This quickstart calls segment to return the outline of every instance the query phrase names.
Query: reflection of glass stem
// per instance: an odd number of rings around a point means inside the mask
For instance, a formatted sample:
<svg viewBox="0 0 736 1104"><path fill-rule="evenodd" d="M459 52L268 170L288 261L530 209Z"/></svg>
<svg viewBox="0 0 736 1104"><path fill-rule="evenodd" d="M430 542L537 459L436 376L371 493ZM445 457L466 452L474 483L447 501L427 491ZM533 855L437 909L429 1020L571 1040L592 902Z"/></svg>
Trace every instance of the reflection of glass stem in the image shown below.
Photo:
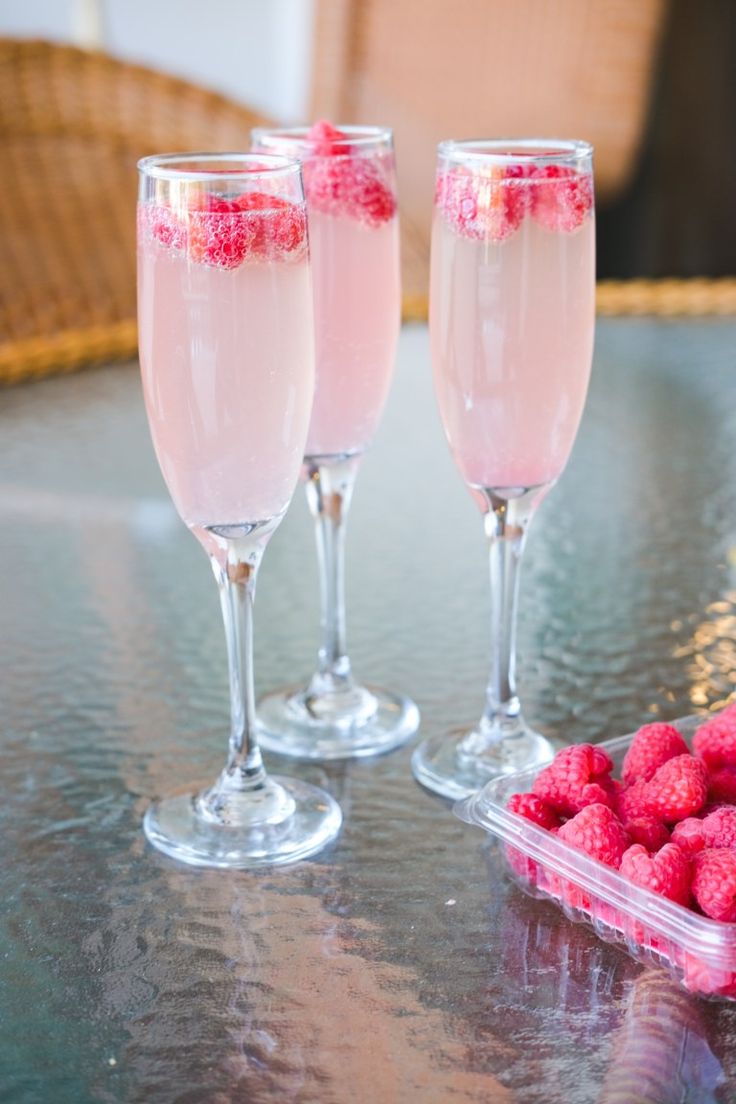
<svg viewBox="0 0 736 1104"><path fill-rule="evenodd" d="M623 1024L615 1039L609 1067L598 1104L682 1104L687 1100L701 1104L717 1104L716 1089L725 1082L724 1071L708 1044L698 999L686 992L659 970L647 970L634 983L631 998Z"/></svg>

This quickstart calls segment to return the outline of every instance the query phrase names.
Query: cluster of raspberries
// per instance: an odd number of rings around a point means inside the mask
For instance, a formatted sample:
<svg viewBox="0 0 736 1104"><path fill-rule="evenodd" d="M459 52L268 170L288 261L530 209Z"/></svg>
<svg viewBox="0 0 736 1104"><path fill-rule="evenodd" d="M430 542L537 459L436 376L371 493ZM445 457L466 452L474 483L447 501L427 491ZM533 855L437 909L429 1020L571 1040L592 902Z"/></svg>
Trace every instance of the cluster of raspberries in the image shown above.
<svg viewBox="0 0 736 1104"><path fill-rule="evenodd" d="M620 873L631 881L716 920L736 922L736 703L700 727L694 737L692 754L676 727L662 723L645 724L635 735L624 760L620 782L612 777L613 762L603 749L586 744L567 747L537 776L531 793L513 794L507 807Z"/></svg>
<svg viewBox="0 0 736 1104"><path fill-rule="evenodd" d="M386 153L363 156L350 144L350 136L323 119L313 125L306 136L313 154L303 162L304 185L309 209L332 215L352 218L374 227L391 220L396 212L396 198L389 183L392 170L392 160Z"/></svg>

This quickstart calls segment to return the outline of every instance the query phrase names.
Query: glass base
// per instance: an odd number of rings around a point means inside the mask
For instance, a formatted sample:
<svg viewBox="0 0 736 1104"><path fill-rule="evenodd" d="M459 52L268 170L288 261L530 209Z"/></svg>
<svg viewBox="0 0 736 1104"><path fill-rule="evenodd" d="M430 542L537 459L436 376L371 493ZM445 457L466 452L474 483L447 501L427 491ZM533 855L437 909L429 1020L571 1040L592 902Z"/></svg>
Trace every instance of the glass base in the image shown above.
<svg viewBox="0 0 736 1104"><path fill-rule="evenodd" d="M550 761L554 754L553 745L543 736L521 724L512 731L495 738L484 733L479 728L458 730L429 738L417 747L412 757L412 770L415 777L423 786L447 798L458 800L476 792L491 779Z"/></svg>
<svg viewBox="0 0 736 1104"><path fill-rule="evenodd" d="M279 754L306 759L329 760L365 757L388 752L405 743L417 730L420 718L417 706L409 698L376 688L352 687L344 692L315 695L301 687L287 687L265 696L258 704L258 736L261 747Z"/></svg>
<svg viewBox="0 0 736 1104"><path fill-rule="evenodd" d="M153 846L173 858L190 865L224 868L255 868L293 863L317 853L338 835L342 821L342 813L336 801L323 790L299 780L270 776L262 792L239 794L239 801L213 801L213 790L200 794L184 794L165 798L151 805L145 815L143 824L146 837Z"/></svg>

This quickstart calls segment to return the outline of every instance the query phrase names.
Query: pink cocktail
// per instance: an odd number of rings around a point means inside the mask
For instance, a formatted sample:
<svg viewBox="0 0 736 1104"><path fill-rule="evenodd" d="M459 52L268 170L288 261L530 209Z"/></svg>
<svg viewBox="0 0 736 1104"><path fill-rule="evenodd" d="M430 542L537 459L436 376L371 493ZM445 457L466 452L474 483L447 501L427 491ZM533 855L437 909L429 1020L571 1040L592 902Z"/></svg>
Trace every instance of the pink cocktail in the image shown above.
<svg viewBox="0 0 736 1104"><path fill-rule="evenodd" d="M400 322L399 231L391 131L360 126L337 129L322 121L309 130L254 131L254 149L297 156L303 164L313 262L317 383L303 469L309 507L315 520L320 570L322 638L316 671L306 688L290 687L265 697L258 706L264 746L280 752L310 758L340 758L373 754L400 745L416 730L419 715L413 703L399 695L358 685L352 675L345 637L343 544L345 520L360 459L374 437L389 392Z"/></svg>
<svg viewBox="0 0 736 1104"><path fill-rule="evenodd" d="M250 235L285 216L279 211L186 211L187 222L203 223L203 235L212 236L211 257L193 262L191 248L171 246L171 214L157 205L141 205L139 212L139 344L144 393L152 437L160 467L179 514L198 533L214 525L252 523L283 516L298 477L311 408L314 382L311 290L305 230L296 227L294 247L279 251L273 242L257 250L246 245ZM218 250L217 234L233 240L231 255Z"/></svg>
<svg viewBox="0 0 736 1104"><path fill-rule="evenodd" d="M550 755L550 743L524 723L515 686L515 626L519 563L532 514L565 467L576 436L587 392L593 348L595 296L595 254L591 149L586 143L522 141L512 142L445 142L439 148L431 263L430 328L435 390L443 426L454 460L484 514L491 559L491 670L484 713L477 727L427 741L414 753L413 768L420 782L455 799L476 790L491 777L542 761Z"/></svg>
<svg viewBox="0 0 736 1104"><path fill-rule="evenodd" d="M309 227L312 240L317 378L314 404L305 453L307 458L339 458L363 453L374 437L388 394L393 372L399 325L400 288L398 227L393 198L386 195L384 212L391 217L372 218L353 210L331 212L318 206L309 209Z"/></svg>
<svg viewBox="0 0 736 1104"><path fill-rule="evenodd" d="M281 158L234 154L181 154L141 160L138 217L138 307L140 356L146 408L157 458L178 512L208 553L219 589L226 638L230 679L231 729L227 764L214 784L200 793L177 795L152 803L143 826L150 843L171 856L194 866L251 867L292 862L318 851L339 832L341 809L326 792L300 781L266 775L256 735L252 658L252 617L257 573L264 549L283 516L295 488L305 444L314 389L313 313L306 212L299 163Z"/></svg>
<svg viewBox="0 0 736 1104"><path fill-rule="evenodd" d="M434 222L432 243L431 336L435 391L448 442L463 479L474 488L529 487L552 483L565 467L577 432L587 392L594 334L594 220L586 216L574 230L550 229L533 217L526 217L508 238L478 238L465 233L454 217L438 207ZM550 188L546 181L516 184L521 192Z"/></svg>

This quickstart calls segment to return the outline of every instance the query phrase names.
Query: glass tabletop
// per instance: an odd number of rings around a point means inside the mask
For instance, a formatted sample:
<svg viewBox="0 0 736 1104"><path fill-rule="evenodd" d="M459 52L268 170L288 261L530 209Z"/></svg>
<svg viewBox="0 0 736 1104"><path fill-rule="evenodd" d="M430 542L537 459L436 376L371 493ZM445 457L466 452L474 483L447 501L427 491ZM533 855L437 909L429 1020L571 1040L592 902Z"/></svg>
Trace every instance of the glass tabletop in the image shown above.
<svg viewBox="0 0 736 1104"><path fill-rule="evenodd" d="M0 735L3 763L0 985L0 1100L16 1102L284 1102L503 1101L584 1104L595 1101L727 1101L736 1086L736 1007L698 1000L509 883L494 845L414 782L408 765L413 745L378 760L322 765L266 758L269 765L325 786L342 804L346 822L336 845L313 861L262 874L183 869L146 846L140 820L152 797L212 779L221 764L229 724L224 647L217 597L205 557L173 513L151 451L136 366L125 364L0 392ZM668 720L727 700L736 680L736 322L600 320L590 398L570 466L539 512L529 539L521 591L518 676L527 719L560 741L598 741L655 718ZM478 718L487 671L487 563L480 518L449 458L432 398L427 329L417 325L402 332L395 385L381 431L358 479L347 540L349 643L357 676L410 694L422 710L421 738ZM300 494L263 560L256 611L256 679L259 692L311 671L319 626L312 528Z"/></svg>

